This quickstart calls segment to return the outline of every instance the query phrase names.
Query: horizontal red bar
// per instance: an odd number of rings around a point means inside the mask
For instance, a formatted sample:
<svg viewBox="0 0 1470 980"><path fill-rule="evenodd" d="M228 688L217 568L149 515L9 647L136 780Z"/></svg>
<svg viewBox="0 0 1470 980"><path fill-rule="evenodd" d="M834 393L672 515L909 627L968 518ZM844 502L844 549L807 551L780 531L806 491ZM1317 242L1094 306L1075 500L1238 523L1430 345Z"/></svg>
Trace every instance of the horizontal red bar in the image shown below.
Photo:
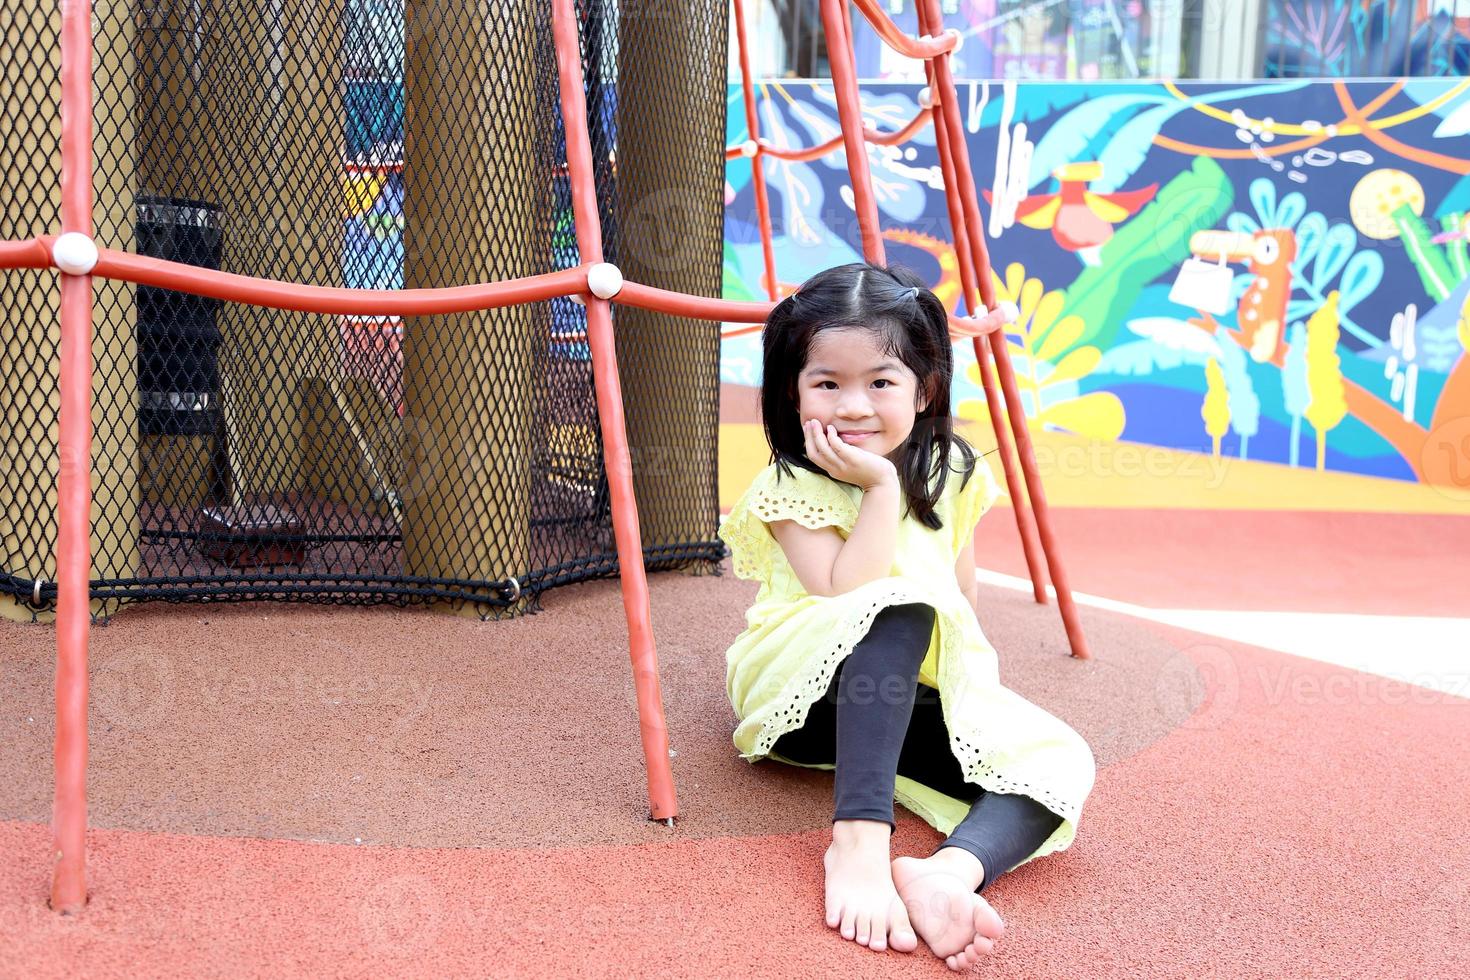
<svg viewBox="0 0 1470 980"><path fill-rule="evenodd" d="M44 240L39 238L26 241L0 241L0 268L46 268L52 265L50 243L54 238Z"/></svg>
<svg viewBox="0 0 1470 980"><path fill-rule="evenodd" d="M92 275L185 292L238 303L316 313L376 317L439 314L474 311L545 300L560 296L587 295L585 266L501 282L429 289L371 290L317 286L250 277L109 249L101 249ZM676 315L721 322L763 323L775 304L770 302L745 302L699 297L626 281L613 303ZM0 268L50 268L53 236L42 236L29 241L0 241ZM972 318L951 316L951 330L970 337L976 333Z"/></svg>
<svg viewBox="0 0 1470 980"><path fill-rule="evenodd" d="M993 333L1002 326L998 324L982 328L978 326L975 318L949 315L951 341L956 342ZM762 328L761 323L753 326L738 327L724 330L721 336L723 340L760 332Z"/></svg>
<svg viewBox="0 0 1470 980"><path fill-rule="evenodd" d="M249 277L104 248L93 274L147 285L169 288L237 303L325 314L424 315L464 312L535 302L586 291L586 272L582 267L499 282L440 288L393 290L370 290L320 286Z"/></svg>
<svg viewBox="0 0 1470 980"><path fill-rule="evenodd" d="M870 143L878 145L897 145L910 139L931 120L932 110L923 109L901 129L892 133L882 133L865 126L863 130L864 139ZM780 158L795 161L806 161L818 158L840 148L844 139L839 135L819 146L804 150L787 150L775 148L763 143L761 152Z"/></svg>
<svg viewBox="0 0 1470 980"><path fill-rule="evenodd" d="M249 277L112 249L101 249L92 275L176 290L232 302L315 313L382 317L465 312L540 301L560 296L588 295L586 266L499 282L429 289L371 290L320 286ZM746 303L696 297L626 281L613 302L674 314L710 320L762 322L774 304ZM32 241L0 241L0 268L50 268L54 236L40 236Z"/></svg>
<svg viewBox="0 0 1470 980"><path fill-rule="evenodd" d="M316 313L391 316L442 314L494 308L586 293L586 270L582 267L511 280L454 287L398 290L366 290L292 283L239 275L112 249L99 249L99 259L91 275L182 291L211 298L266 307ZM0 242L0 267L50 268L53 236L41 236L31 242Z"/></svg>
<svg viewBox="0 0 1470 980"><path fill-rule="evenodd" d="M698 297L648 286L625 280L621 290L613 299L613 303L678 315L729 322L759 323L764 321L775 304L771 302L740 302Z"/></svg>
<svg viewBox="0 0 1470 980"><path fill-rule="evenodd" d="M930 59L953 50L958 45L958 36L949 32L937 38L914 39L902 31L879 6L876 0L852 0L878 35L889 47L906 56L918 59Z"/></svg>
<svg viewBox="0 0 1470 980"><path fill-rule="evenodd" d="M810 148L785 149L774 147L764 140L759 141L759 153L791 161L803 162L817 159L842 147L843 137L839 135L824 143ZM932 118L932 109L921 109L919 113L902 128L892 133L884 133L865 126L862 134L867 142L879 145L897 145L910 139ZM742 156L740 145L726 149L726 160Z"/></svg>

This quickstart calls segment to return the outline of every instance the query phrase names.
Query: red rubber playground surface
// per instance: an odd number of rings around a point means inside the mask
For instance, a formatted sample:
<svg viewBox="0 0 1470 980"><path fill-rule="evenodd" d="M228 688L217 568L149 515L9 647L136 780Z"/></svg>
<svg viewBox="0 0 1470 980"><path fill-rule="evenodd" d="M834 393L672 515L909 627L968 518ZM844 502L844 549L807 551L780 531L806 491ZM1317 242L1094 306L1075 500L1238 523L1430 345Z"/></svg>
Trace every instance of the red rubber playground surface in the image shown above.
<svg viewBox="0 0 1470 980"><path fill-rule="evenodd" d="M650 822L618 583L595 582L549 593L540 615L488 624L423 612L259 606L132 608L92 634L89 906L77 918L48 910L54 629L0 622L0 974L7 976L712 976L949 976L929 953L875 953L842 940L821 923L822 859L830 816L830 774L741 761L731 744L722 655L755 591L727 571L723 577L652 575L649 584L682 813L676 830ZM1470 700L1085 606L1080 610L1095 659L1069 659L1057 614L1020 591L985 588L985 627L1001 652L1004 681L1074 724L1092 743L1101 769L1074 847L1005 876L988 893L1008 932L980 972L1011 976L1462 976L1470 974L1470 856L1459 839L1469 773ZM1470 542L1470 518L1255 512L1056 511L1077 591L1147 605L1255 609L1386 613L1385 588L1405 615L1464 616L1462 561ZM981 522L982 565L1013 573L1021 559L1006 512ZM894 853L926 853L939 836L901 808Z"/></svg>
<svg viewBox="0 0 1470 980"><path fill-rule="evenodd" d="M669 821L677 812L667 726L661 714L648 591L638 537L637 512L612 331L611 301L683 316L753 323L766 319L776 298L777 283L763 189L758 194L769 303L733 302L674 292L625 280L620 270L603 260L576 6L571 0L552 0L551 17L575 234L581 263L577 269L487 283L405 290L342 289L226 273L99 247L92 237L93 173L92 13L89 0L63 5L59 21L60 234L0 242L0 268L59 269L60 329L57 430L55 746L51 904L60 912L77 913L86 905L86 784L88 753L89 594L92 412L91 328L94 276L177 289L223 300L327 314L410 315L486 309L560 296L582 296L606 457L612 523L621 565L622 588L652 817ZM974 313L997 310L948 54L962 42L957 29L942 31L938 0L924 0L918 39L903 35L872 0L853 0L887 45L908 57L924 59L930 84L924 113L935 121L967 317L951 317L951 337L972 340L989 406L998 406L1002 389L1035 524L1021 538L1032 567L1039 569L1033 539L1041 546L1073 654L1086 660L1086 647L1063 564L1054 558L1048 510L999 319ZM821 8L865 259L885 265L884 248L868 167L852 51L852 19L845 0L822 0ZM994 426L1008 485L1014 494L1018 485L1005 424ZM750 137L738 152L759 159L763 152L752 109L746 109ZM750 75L739 0L735 1L744 86L750 106ZM987 342L996 361L993 372L981 350ZM42 601L43 581L32 581L36 604ZM760 166L755 167L754 184L763 188Z"/></svg>

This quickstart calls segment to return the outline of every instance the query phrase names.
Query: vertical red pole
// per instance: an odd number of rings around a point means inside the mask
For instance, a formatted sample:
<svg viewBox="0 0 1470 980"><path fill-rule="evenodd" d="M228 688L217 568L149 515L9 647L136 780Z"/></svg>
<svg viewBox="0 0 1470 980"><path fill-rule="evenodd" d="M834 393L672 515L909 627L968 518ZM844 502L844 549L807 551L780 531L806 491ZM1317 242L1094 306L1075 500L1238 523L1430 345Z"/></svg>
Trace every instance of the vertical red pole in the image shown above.
<svg viewBox="0 0 1470 980"><path fill-rule="evenodd" d="M973 347L1006 482L1035 600L1043 604L1047 601L1045 571L1042 566L1032 516L1013 457L1013 444L983 337L973 339ZM933 111L932 116L935 127L936 145L942 169L946 198L967 311L971 316L980 311L977 282L978 268L973 262L964 214L959 197L962 191L957 182L949 137L942 111ZM941 95L933 61L927 65L932 100L936 105ZM932 36L938 33L937 26L929 23L925 8L921 5L918 10L921 31Z"/></svg>
<svg viewBox="0 0 1470 980"><path fill-rule="evenodd" d="M852 188L864 256L871 264L886 265L886 255L880 232L876 201L873 194L857 84L853 64L852 45L846 29L843 7L848 0L821 0L821 10L828 47L828 55Z"/></svg>
<svg viewBox="0 0 1470 980"><path fill-rule="evenodd" d="M85 856L88 674L87 663L90 617L89 579L91 560L89 529L90 504L92 290L91 275L60 274L59 468L58 481L56 720L54 755L53 852L52 909L65 913L79 912L86 904ZM92 235L91 78L91 0L68 0L61 4L61 231Z"/></svg>
<svg viewBox="0 0 1470 980"><path fill-rule="evenodd" d="M755 102L742 0L733 0L748 136L757 148L755 156L750 158L753 174L753 182L766 276L768 299L778 300L778 294L768 196L763 164L763 154L760 147L758 114Z"/></svg>
<svg viewBox="0 0 1470 980"><path fill-rule="evenodd" d="M653 819L673 821L677 808L650 611L609 301L590 294L586 300L589 345L592 359L626 618L629 625L630 648ZM593 164L588 133L580 45L574 0L553 0L552 16L559 73L559 85L576 231L582 264L602 263L601 232L593 179Z"/></svg>
<svg viewBox="0 0 1470 980"><path fill-rule="evenodd" d="M996 331L989 335L998 378L1001 384L1028 492L1034 509L1038 533L1073 656L1082 659L1089 658L1089 653L1051 526L1048 509L1013 368L1010 362L1003 331ZM979 272L979 285L982 301L988 309L994 306L993 285L990 280L988 252L985 245L963 126L947 53L933 60L938 86L937 97L956 171L956 188L960 196L973 258ZM942 23L936 0L921 0L929 23L935 25Z"/></svg>
<svg viewBox="0 0 1470 980"><path fill-rule="evenodd" d="M857 79L857 69L854 36L852 28L851 11L851 4L846 0L840 0L838 6L842 15L843 31L846 53L846 63L850 66L850 70L853 80ZM860 91L858 97L860 101Z"/></svg>

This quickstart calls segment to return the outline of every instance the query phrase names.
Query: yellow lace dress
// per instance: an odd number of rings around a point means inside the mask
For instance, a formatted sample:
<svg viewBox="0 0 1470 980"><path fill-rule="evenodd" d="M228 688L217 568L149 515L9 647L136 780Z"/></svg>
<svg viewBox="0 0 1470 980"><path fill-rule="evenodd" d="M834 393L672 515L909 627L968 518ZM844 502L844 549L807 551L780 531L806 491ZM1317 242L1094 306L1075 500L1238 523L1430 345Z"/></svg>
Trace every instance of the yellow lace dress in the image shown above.
<svg viewBox="0 0 1470 980"><path fill-rule="evenodd" d="M768 528L768 522L789 518L809 528L835 526L845 539L857 520L862 490L796 467L783 477L773 463L759 474L731 510L718 535L730 547L735 574L762 584L746 616L747 627L727 650L727 692L739 722L732 738L743 759L753 763L768 756L795 765L770 749L781 735L802 725L812 703L824 695L839 664L867 632L876 614L888 606L923 602L938 612L931 642L918 679L939 691L950 748L970 783L989 791L1029 796L1062 818L1061 826L1026 861L1067 847L1074 837L1081 810L1095 778L1095 762L1088 744L1069 725L999 683L997 658L954 574L961 546L972 539L979 518L1002 492L983 458L977 458L973 475L961 489L960 457L955 452L944 491L935 509L944 526L936 532L906 514L900 522L891 574L835 597L807 594ZM895 799L945 835L968 813L969 804L899 775Z"/></svg>

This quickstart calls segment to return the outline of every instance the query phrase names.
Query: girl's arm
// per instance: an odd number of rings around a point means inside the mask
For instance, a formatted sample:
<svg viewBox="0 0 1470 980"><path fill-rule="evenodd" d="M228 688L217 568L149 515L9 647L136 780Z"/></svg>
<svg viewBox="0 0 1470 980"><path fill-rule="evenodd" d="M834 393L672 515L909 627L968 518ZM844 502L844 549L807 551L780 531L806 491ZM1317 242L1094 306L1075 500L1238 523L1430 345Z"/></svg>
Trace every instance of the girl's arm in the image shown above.
<svg viewBox="0 0 1470 980"><path fill-rule="evenodd" d="M976 580L976 572L974 542L973 538L961 549L955 568L956 579L961 592L965 594L978 620L979 616L978 603L978 584Z"/></svg>
<svg viewBox="0 0 1470 980"><path fill-rule="evenodd" d="M781 547L804 589L811 595L833 596L845 593L866 583L889 575L893 564L902 497L896 477L892 481L884 480L865 491L852 532L846 540L831 526L809 529L792 520L775 521L769 527Z"/></svg>
<svg viewBox="0 0 1470 980"><path fill-rule="evenodd" d="M895 466L884 457L844 443L833 425L825 429L817 419L803 421L804 448L808 457L834 479L862 488L863 496L855 524L846 542L832 526L813 530L789 520L773 522L769 527L808 594L837 596L891 573L903 495Z"/></svg>

